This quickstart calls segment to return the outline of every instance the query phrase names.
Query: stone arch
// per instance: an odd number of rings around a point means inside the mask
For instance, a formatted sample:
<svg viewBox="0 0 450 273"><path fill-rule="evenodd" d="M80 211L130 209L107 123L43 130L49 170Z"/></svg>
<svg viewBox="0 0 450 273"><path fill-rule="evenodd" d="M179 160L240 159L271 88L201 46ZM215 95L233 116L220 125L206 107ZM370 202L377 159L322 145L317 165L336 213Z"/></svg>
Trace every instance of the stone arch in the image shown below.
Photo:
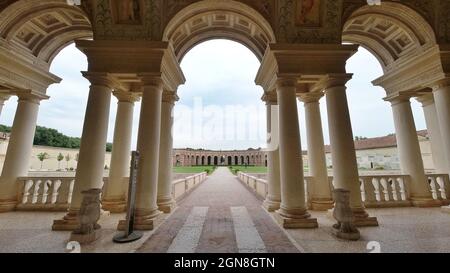
<svg viewBox="0 0 450 273"><path fill-rule="evenodd" d="M346 21L343 27L343 42L347 42L359 44L367 49L374 54L379 61L385 73L393 70L406 61L410 60L416 56L419 56L436 45L436 36L433 29L424 17L409 7L401 3L387 2L383 2L383 4L373 6L365 5L354 11Z"/></svg>
<svg viewBox="0 0 450 273"><path fill-rule="evenodd" d="M261 60L269 43L276 42L275 35L270 23L257 11L248 5L236 1L204 0L192 4L179 11L171 20L166 27L163 34L163 40L171 42L178 60L181 61L186 53L196 45L202 42L213 39L222 38L239 42L247 47Z"/></svg>
<svg viewBox="0 0 450 273"><path fill-rule="evenodd" d="M91 24L89 19L85 12L80 8L75 6L69 6L65 0L49 0L41 1L19 0L6 7L0 14L0 37L4 39L14 47L18 47L15 51L20 53L40 66L48 71L51 63L56 55L65 47L77 39L91 39L93 36Z"/></svg>

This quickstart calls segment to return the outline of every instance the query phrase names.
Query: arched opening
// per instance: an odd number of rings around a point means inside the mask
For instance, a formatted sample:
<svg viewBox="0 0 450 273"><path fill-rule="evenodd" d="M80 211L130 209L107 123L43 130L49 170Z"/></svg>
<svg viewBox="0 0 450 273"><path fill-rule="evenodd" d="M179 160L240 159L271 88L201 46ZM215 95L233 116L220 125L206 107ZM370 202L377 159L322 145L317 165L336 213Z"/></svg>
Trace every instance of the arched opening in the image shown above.
<svg viewBox="0 0 450 273"><path fill-rule="evenodd" d="M415 157L411 154L412 146L408 146L399 131L404 131L404 124L409 123L409 134L418 136L421 129L426 129L424 110L418 101L423 101L425 97L433 97L430 86L435 80L441 76L442 67L435 32L426 19L414 10L401 3L385 2L378 6L364 6L354 11L346 21L343 27L343 42L361 45L360 51L348 61L347 71L354 74L353 79L348 84L348 98L353 121L357 124L354 129L361 145L366 137L379 137L379 141L393 135L398 154L389 155L377 154L372 153L368 155L357 153L358 166L361 168L360 173L364 174L364 169L388 170L413 169L409 164L415 160L418 167L423 165L424 150ZM369 94L356 90L358 85L362 87L364 80L382 88L370 88L376 91ZM358 135L358 131L370 132L378 128L372 124L383 124L382 135ZM406 110L398 111L399 103L403 105ZM372 128L363 124L371 124ZM379 65L375 64L375 57ZM362 101L367 103L358 103ZM403 154L403 163L401 159Z"/></svg>
<svg viewBox="0 0 450 273"><path fill-rule="evenodd" d="M177 58L181 61L187 52L196 45L202 42L213 39L227 39L240 42L247 47L261 60L269 43L275 42L275 35L269 23L262 15L248 5L235 1L206 0L193 3L176 14L166 27L163 36L163 40L170 41L174 48Z"/></svg>
<svg viewBox="0 0 450 273"><path fill-rule="evenodd" d="M208 156L207 165L210 166L212 165L211 156Z"/></svg>

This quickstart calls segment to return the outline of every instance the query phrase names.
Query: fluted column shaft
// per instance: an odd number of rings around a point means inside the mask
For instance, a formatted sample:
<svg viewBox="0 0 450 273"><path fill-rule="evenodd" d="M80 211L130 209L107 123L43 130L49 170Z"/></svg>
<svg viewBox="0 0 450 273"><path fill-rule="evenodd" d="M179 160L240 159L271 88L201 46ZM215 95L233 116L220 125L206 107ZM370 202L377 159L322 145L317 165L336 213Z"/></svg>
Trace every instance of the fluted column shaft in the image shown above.
<svg viewBox="0 0 450 273"><path fill-rule="evenodd" d="M318 226L316 219L311 218L306 209L305 191L302 154L300 137L298 113L296 95L296 79L287 78L289 79L279 79L277 83L277 94L279 106L279 132L280 144L279 142L280 155L281 201L280 208L277 212L278 221L286 228L313 228Z"/></svg>
<svg viewBox="0 0 450 273"><path fill-rule="evenodd" d="M174 104L178 99L177 95L166 91L163 95L161 117L161 132L160 143L159 162L158 185L158 191L157 202L159 210L168 213L172 212L176 204L172 196L172 175L173 139L172 133L173 119L173 110Z"/></svg>
<svg viewBox="0 0 450 273"><path fill-rule="evenodd" d="M396 132L397 145L402 173L410 176L410 190L411 200L414 206L439 206L441 202L433 200L429 185L425 175L424 167L418 139L417 132L412 112L409 98L405 97L399 97L391 100L392 107Z"/></svg>
<svg viewBox="0 0 450 273"><path fill-rule="evenodd" d="M442 140L443 148L443 152L446 159L446 164L447 164L446 168L447 172L450 172L450 82L444 82L434 88L434 92L433 92L436 110Z"/></svg>
<svg viewBox="0 0 450 273"><path fill-rule="evenodd" d="M155 227L155 222L160 214L157 203L158 174L159 164L160 141L161 127L161 111L163 87L161 82L157 79L144 79L143 92L139 126L138 141L137 146L140 153L140 159L137 177L136 200L136 209L135 228L143 230L151 230Z"/></svg>
<svg viewBox="0 0 450 273"><path fill-rule="evenodd" d="M11 133L1 177L0 178L0 212L5 212L14 210L17 204L17 192L18 188L17 179L19 177L28 175L29 166L36 126L40 102L41 99L47 99L48 97L42 95L24 94L20 94Z"/></svg>
<svg viewBox="0 0 450 273"><path fill-rule="evenodd" d="M104 170L107 138L112 88L112 83L105 74L85 73L85 77L89 79L91 83L87 105L81 141L77 168L70 207L66 216L61 220L55 220L53 224L53 230L75 230L78 226L78 214L83 198L83 191L96 188L101 189L103 185Z"/></svg>
<svg viewBox="0 0 450 273"><path fill-rule="evenodd" d="M312 192L311 209L314 210L327 210L332 208L333 204L331 190L328 178L323 133L319 101L323 94L321 91L316 93L308 93L300 97L300 100L304 102L307 136L308 151L309 173L313 178Z"/></svg>
<svg viewBox="0 0 450 273"><path fill-rule="evenodd" d="M102 203L103 209L111 212L112 213L120 213L125 211L126 207L126 186L128 185L124 179L129 175L129 168L131 149L131 144L133 121L134 104L137 99L137 97L128 92L116 92L114 94L118 99L118 104L115 124L113 144L110 167L109 180L104 193Z"/></svg>
<svg viewBox="0 0 450 273"><path fill-rule="evenodd" d="M280 185L280 170L279 147L279 139L278 116L279 107L277 102L276 93L274 94L269 94L263 98L266 102L267 131L268 135L267 144L267 160L268 182L268 194L264 203L264 207L270 212L278 210L280 207L281 200Z"/></svg>
<svg viewBox="0 0 450 273"><path fill-rule="evenodd" d="M350 205L355 217L355 224L359 226L378 226L377 218L369 217L365 210L361 196L361 191L357 163L352 128L347 100L345 83L350 79L346 76L342 78L332 79L325 89L330 139L333 168L333 183L336 188L346 189L350 191Z"/></svg>
<svg viewBox="0 0 450 273"><path fill-rule="evenodd" d="M429 136L432 154L434 166L436 171L440 173L447 173L448 166L447 159L445 155L442 137L439 125L436 108L434 101L433 95L431 93L430 95L426 95L419 98L417 100L422 103L422 107L423 109L426 122L428 136Z"/></svg>

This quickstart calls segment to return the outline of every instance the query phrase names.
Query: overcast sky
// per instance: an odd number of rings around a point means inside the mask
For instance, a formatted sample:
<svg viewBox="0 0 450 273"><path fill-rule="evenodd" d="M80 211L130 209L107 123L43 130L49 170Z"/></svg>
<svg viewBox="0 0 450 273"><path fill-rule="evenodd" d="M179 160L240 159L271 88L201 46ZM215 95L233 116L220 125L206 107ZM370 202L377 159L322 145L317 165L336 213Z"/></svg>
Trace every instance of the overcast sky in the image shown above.
<svg viewBox="0 0 450 273"><path fill-rule="evenodd" d="M255 85L254 80L260 64L255 55L245 47L238 43L226 40L213 40L201 44L192 49L184 58L181 65L187 81L185 85L180 87L178 92L180 99L175 108L174 147L179 148L187 147L225 150L255 148L263 146L265 136L265 107L261 99L263 92L262 88ZM81 76L80 72L87 69L86 57L72 45L62 51L55 59L51 67L51 72L62 78L61 84L51 86L48 91L50 99L41 103L38 121L38 125L57 129L66 135L79 137L81 135L89 88L89 82ZM348 73L354 73L354 77L348 84L348 98L354 135L369 137L383 136L394 132L392 113L389 103L382 100L385 95L383 89L372 86L370 82L383 74L376 59L366 50L361 48L358 53L349 60L347 67ZM18 99L13 97L6 103L0 118L0 124L12 125ZM413 111L418 131L426 128L422 109L419 103L413 100ZM112 143L115 117L117 106L117 100L113 98L111 104L111 110L108 140ZM306 148L306 140L303 104L298 101L303 149ZM329 144L325 100L321 99L321 105L325 142ZM140 103L136 103L133 131L133 147L135 149L139 118Z"/></svg>

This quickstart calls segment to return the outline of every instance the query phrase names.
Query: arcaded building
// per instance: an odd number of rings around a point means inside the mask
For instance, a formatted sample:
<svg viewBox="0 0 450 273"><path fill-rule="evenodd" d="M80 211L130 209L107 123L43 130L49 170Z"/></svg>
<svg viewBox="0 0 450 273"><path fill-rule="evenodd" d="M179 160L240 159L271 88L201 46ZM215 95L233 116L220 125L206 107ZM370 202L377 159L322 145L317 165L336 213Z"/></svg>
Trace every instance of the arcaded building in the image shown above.
<svg viewBox="0 0 450 273"><path fill-rule="evenodd" d="M220 165L225 166L242 165L263 166L267 166L267 153L260 149L250 149L243 151L219 151L196 149L174 149L173 154L173 162L174 166L218 166Z"/></svg>

